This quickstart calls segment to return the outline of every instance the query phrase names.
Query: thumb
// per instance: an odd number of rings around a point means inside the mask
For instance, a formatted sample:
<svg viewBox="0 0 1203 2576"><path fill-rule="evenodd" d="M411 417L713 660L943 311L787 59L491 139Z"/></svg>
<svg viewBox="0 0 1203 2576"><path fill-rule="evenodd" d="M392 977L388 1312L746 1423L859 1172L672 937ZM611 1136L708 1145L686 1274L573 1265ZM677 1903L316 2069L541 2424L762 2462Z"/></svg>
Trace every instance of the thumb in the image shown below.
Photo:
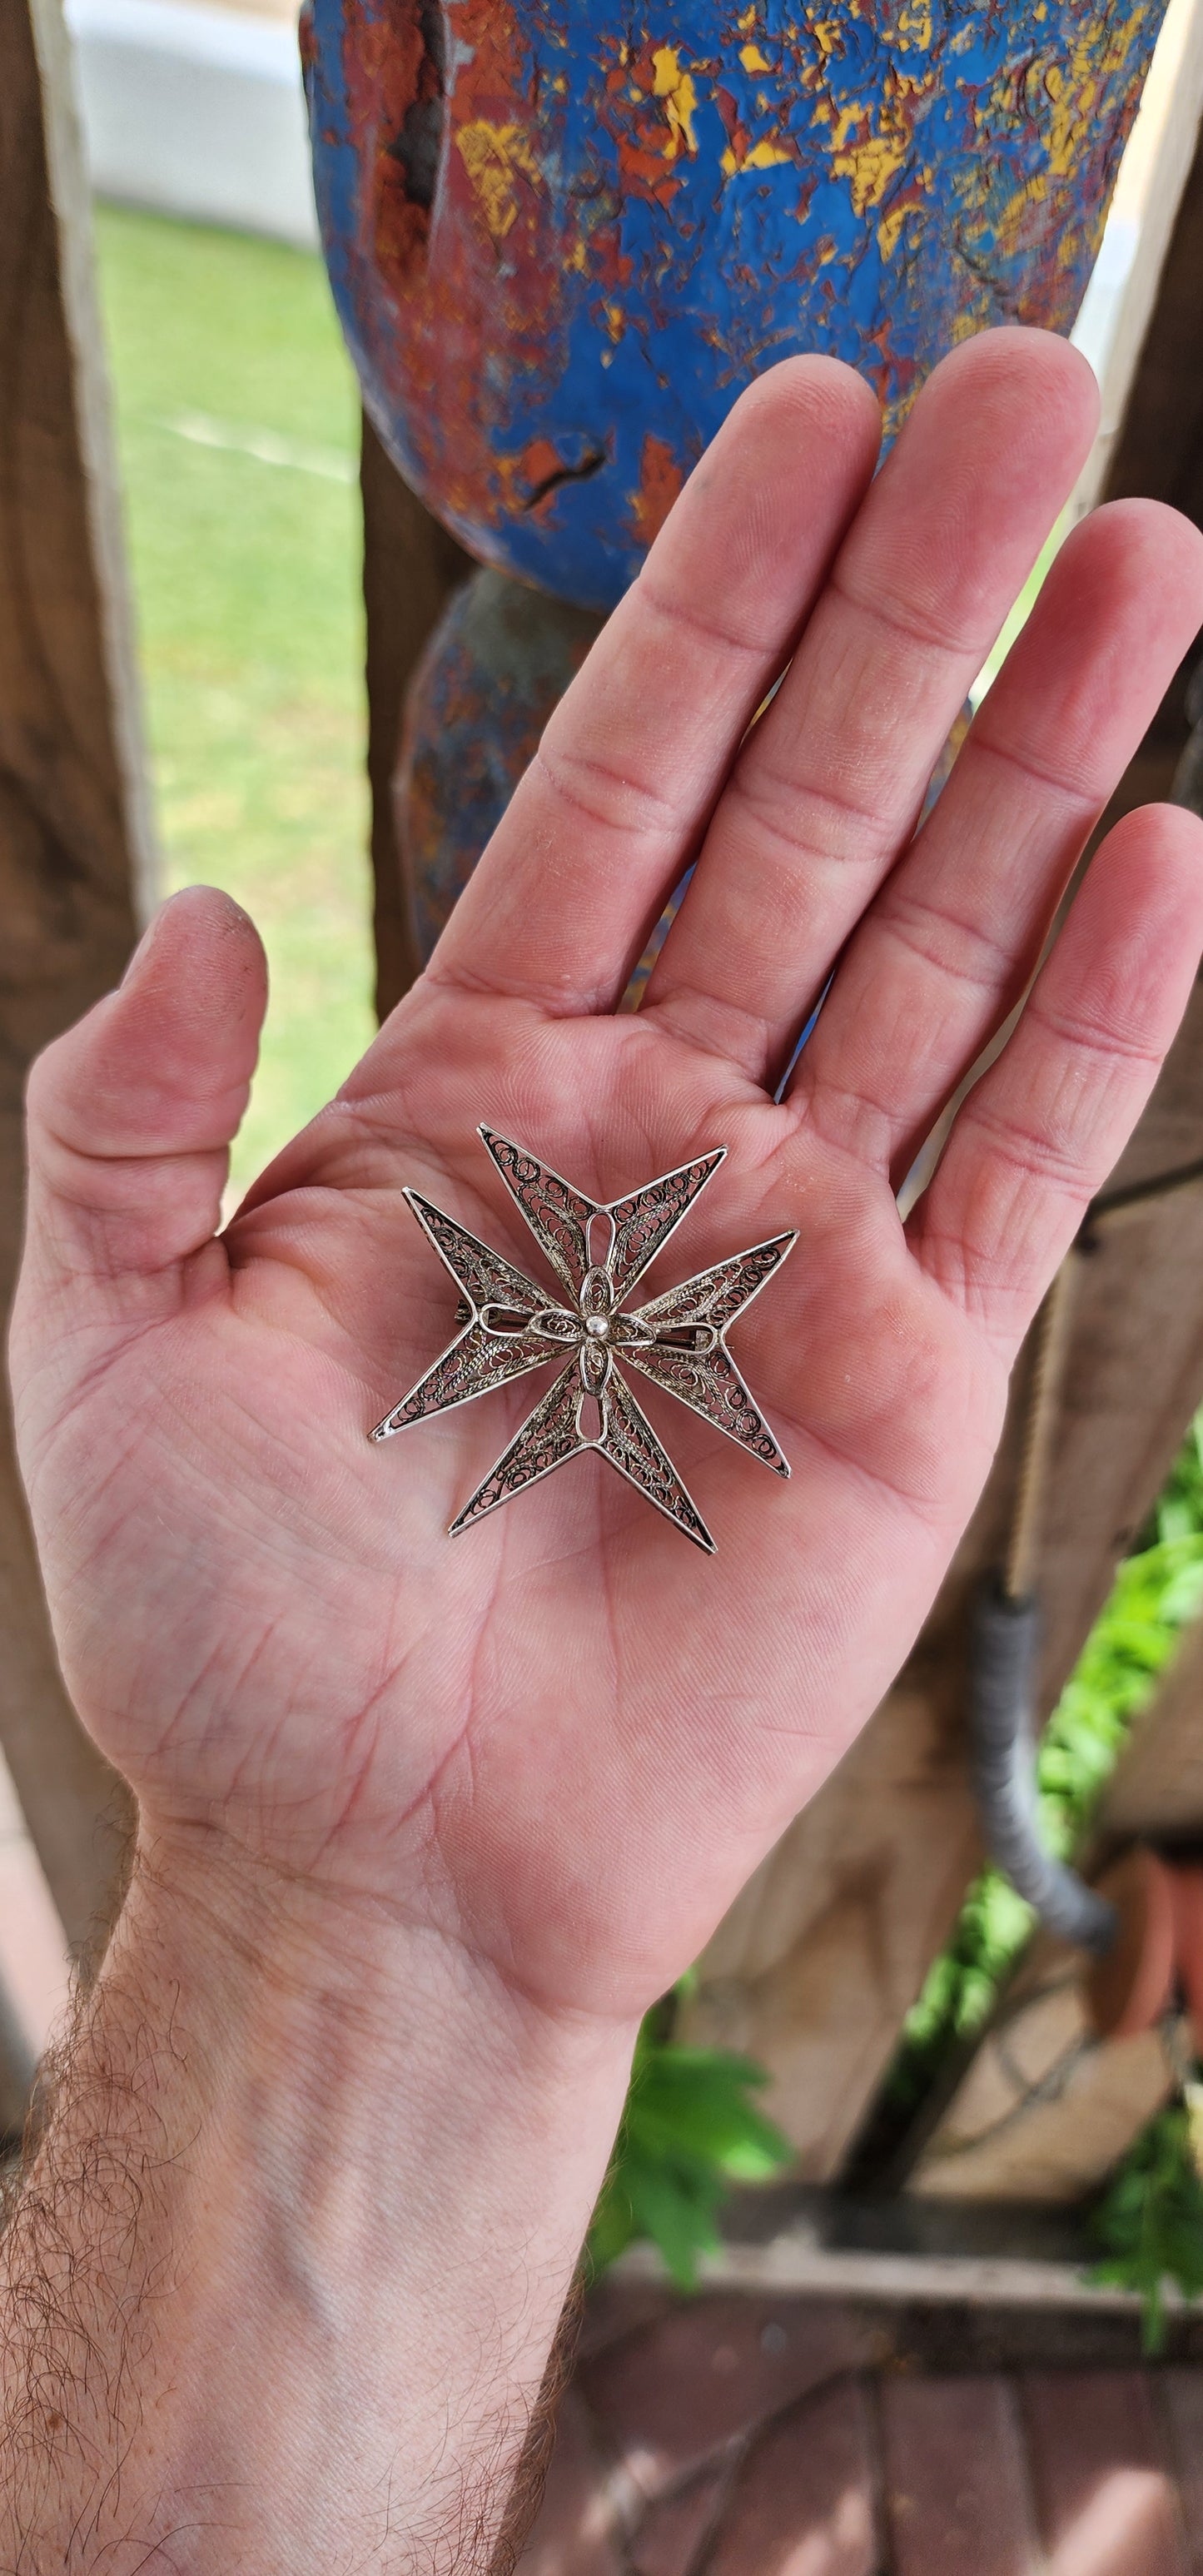
<svg viewBox="0 0 1203 2576"><path fill-rule="evenodd" d="M23 1286L88 1294L98 1317L128 1315L130 1288L138 1282L137 1311L145 1319L148 1287L170 1302L178 1293L177 1267L213 1237L218 1225L232 1142L246 1106L267 997L266 961L258 934L246 914L224 893L194 886L166 902L144 935L118 988L37 1059L28 1086L29 1194Z"/></svg>

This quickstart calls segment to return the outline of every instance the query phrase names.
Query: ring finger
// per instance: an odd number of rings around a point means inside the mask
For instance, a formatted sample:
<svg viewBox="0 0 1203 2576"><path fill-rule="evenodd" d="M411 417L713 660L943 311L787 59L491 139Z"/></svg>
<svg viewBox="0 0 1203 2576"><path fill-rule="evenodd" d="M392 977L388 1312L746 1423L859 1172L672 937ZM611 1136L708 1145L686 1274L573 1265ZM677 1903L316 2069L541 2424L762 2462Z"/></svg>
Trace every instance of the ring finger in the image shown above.
<svg viewBox="0 0 1203 2576"><path fill-rule="evenodd" d="M1095 428L1098 394L1089 368L1065 342L1042 332L1000 329L965 345L937 368L845 541L775 701L747 740L707 833L690 889L653 975L644 1008L701 1045L734 1058L758 1080L770 1080L844 941L911 835L946 735L1080 468Z"/></svg>
<svg viewBox="0 0 1203 2576"><path fill-rule="evenodd" d="M1076 861L1192 638L1203 606L1203 544L1188 523L1161 505L1133 500L1099 511L1067 540L1028 623L977 717L944 794L852 940L790 1090L823 1134L900 1178L957 1083L1024 990Z"/></svg>

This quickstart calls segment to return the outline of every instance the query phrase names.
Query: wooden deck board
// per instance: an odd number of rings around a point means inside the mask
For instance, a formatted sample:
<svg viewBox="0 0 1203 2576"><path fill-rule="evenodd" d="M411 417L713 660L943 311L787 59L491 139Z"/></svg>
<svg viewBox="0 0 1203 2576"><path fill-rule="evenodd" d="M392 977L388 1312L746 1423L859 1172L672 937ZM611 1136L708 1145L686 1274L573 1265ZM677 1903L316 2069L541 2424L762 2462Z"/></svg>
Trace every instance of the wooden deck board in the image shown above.
<svg viewBox="0 0 1203 2576"><path fill-rule="evenodd" d="M1025 2442L1013 2383L1001 2373L974 2377L901 2379L883 2384L881 2396L887 2523L892 2564L898 2576L1039 2576L1039 2549Z"/></svg>
<svg viewBox="0 0 1203 2576"><path fill-rule="evenodd" d="M1189 2576L1182 2503L1158 2421L1148 2374L1135 2372L1025 2373L1021 2395L1049 2576Z"/></svg>
<svg viewBox="0 0 1203 2576"><path fill-rule="evenodd" d="M1203 2371L1172 2367L1157 2374L1153 2393L1160 2410L1164 2438L1180 2496L1189 2576L1203 2576Z"/></svg>
<svg viewBox="0 0 1203 2576"><path fill-rule="evenodd" d="M771 2425L746 2456L706 2562L706 2576L875 2576L879 2563L879 2503L876 2449L866 2391L858 2380L846 2377L823 2389Z"/></svg>
<svg viewBox="0 0 1203 2576"><path fill-rule="evenodd" d="M1013 2367L942 2361L914 2305L711 2291L649 2313L644 2283L615 2280L586 2319L582 2358L565 2402L544 2505L518 2576L1203 2576L1203 2367L1050 2367L1048 2358L1066 2348L1055 2310L1031 2312L1028 2342Z"/></svg>

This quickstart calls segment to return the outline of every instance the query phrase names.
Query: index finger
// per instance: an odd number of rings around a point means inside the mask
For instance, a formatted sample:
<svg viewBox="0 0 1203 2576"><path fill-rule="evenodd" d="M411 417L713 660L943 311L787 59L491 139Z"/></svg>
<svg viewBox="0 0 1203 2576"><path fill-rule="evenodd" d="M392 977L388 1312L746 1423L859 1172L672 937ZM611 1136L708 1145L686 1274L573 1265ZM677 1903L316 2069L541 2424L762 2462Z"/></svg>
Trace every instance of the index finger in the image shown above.
<svg viewBox="0 0 1203 2576"><path fill-rule="evenodd" d="M784 361L745 392L690 478L634 584L612 616L562 702L433 955L431 977L536 999L558 1012L613 1009L665 901L693 856L745 729L792 648L876 465L881 420L870 389L851 369L826 357Z"/></svg>

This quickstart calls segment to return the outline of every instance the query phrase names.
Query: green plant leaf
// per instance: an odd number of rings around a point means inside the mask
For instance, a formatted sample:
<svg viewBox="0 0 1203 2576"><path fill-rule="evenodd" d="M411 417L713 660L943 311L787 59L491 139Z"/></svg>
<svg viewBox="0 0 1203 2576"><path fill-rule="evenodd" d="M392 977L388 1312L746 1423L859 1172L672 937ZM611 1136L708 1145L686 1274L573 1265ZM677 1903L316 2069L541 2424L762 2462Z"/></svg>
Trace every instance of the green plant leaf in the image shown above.
<svg viewBox="0 0 1203 2576"><path fill-rule="evenodd" d="M659 2006L644 2022L637 2046L631 2086L610 2169L590 2229L587 2259L595 2276L636 2238L655 2244L673 2281L684 2290L695 2286L701 2256L719 2247L718 2213L733 2184L767 2182L793 2159L789 2142L750 2097L767 2079L753 2061L723 2051L680 2046L664 2035L665 2015Z"/></svg>
<svg viewBox="0 0 1203 2576"><path fill-rule="evenodd" d="M1161 2112L1148 2124L1115 2173L1092 2214L1091 2231L1105 2255L1090 2277L1139 2292L1143 2302L1143 2343L1150 2357L1163 2349L1167 2326L1164 2291L1169 2281L1190 2299L1203 2292L1203 2185L1194 2160L1187 2110L1179 2103Z"/></svg>

